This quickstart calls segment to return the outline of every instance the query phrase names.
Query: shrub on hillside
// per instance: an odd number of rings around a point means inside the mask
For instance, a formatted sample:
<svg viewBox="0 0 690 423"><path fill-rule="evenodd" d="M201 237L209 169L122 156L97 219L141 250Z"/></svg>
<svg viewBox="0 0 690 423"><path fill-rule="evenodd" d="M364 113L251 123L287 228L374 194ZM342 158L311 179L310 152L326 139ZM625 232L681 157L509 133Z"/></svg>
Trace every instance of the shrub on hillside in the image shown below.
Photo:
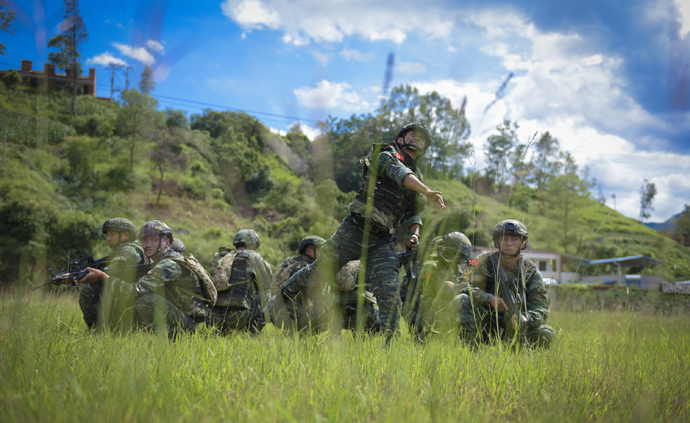
<svg viewBox="0 0 690 423"><path fill-rule="evenodd" d="M3 78L4 83L8 89L13 89L15 88L22 83L22 79L19 74L16 70L10 70L12 71L6 73Z"/></svg>

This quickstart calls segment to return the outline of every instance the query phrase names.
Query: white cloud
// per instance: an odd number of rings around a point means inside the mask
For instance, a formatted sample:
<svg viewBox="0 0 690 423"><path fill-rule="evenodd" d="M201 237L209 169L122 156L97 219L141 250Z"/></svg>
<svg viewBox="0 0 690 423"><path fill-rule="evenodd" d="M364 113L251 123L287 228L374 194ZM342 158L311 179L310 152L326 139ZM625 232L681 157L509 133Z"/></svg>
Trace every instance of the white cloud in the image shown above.
<svg viewBox="0 0 690 423"><path fill-rule="evenodd" d="M316 60L322 64L323 66L327 66L328 63L332 55L319 52L320 51L312 50L311 53L315 60Z"/></svg>
<svg viewBox="0 0 690 423"><path fill-rule="evenodd" d="M457 10L449 11L441 5L428 4L421 8L418 3L410 0L397 2L395 7L390 7L390 2L365 0L352 0L345 2L324 2L320 0L303 0L292 2L281 0L226 0L221 5L222 13L246 30L263 29L282 30L285 34L282 41L298 45L305 45L311 40L318 42L341 42L346 36L360 36L371 41L387 40L400 44L411 34L420 35L427 38L448 38L454 23L455 16L459 14Z"/></svg>
<svg viewBox="0 0 690 423"><path fill-rule="evenodd" d="M246 0L239 2L233 2L227 1L221 4L221 8L225 16L229 17L246 29L262 29L265 27L272 29L277 29L281 23L281 19L277 11L257 0Z"/></svg>
<svg viewBox="0 0 690 423"><path fill-rule="evenodd" d="M690 31L690 0L675 0L680 12L681 21L681 25L680 36L685 37Z"/></svg>
<svg viewBox="0 0 690 423"><path fill-rule="evenodd" d="M345 48L338 54L348 61L352 60L359 61L364 61L369 59L374 56L371 53L365 54L357 50L353 50Z"/></svg>
<svg viewBox="0 0 690 423"><path fill-rule="evenodd" d="M283 130L276 129L272 127L269 127L269 130L273 133L281 136L285 136L287 133L287 131Z"/></svg>
<svg viewBox="0 0 690 423"><path fill-rule="evenodd" d="M448 45L447 47L447 51L450 52L457 52L457 48L453 47L455 46Z"/></svg>
<svg viewBox="0 0 690 423"><path fill-rule="evenodd" d="M413 74L423 74L427 72L426 66L418 62L400 62L395 66L398 71L402 73Z"/></svg>
<svg viewBox="0 0 690 423"><path fill-rule="evenodd" d="M132 47L127 45L116 43L112 43L113 46L119 50L121 54L132 58L139 61L144 64L149 65L149 66L155 63L155 59L150 52L149 52L143 47Z"/></svg>
<svg viewBox="0 0 690 423"><path fill-rule="evenodd" d="M296 121L289 125L290 129L291 128L297 125L301 131L310 141L314 141L322 132L320 128L316 127L312 127L305 124L298 122L300 121Z"/></svg>
<svg viewBox="0 0 690 423"><path fill-rule="evenodd" d="M127 66L127 62L119 58L114 57L110 52L107 51L103 53L92 58L86 60L86 65L101 65L106 66L112 63L113 64L124 66Z"/></svg>
<svg viewBox="0 0 690 423"><path fill-rule="evenodd" d="M350 87L347 83L339 83L322 80L316 84L315 88L304 87L293 90L299 104L310 109L329 109L340 108L349 112L363 110L367 110L370 105L357 93L353 91L349 91Z"/></svg>
<svg viewBox="0 0 690 423"><path fill-rule="evenodd" d="M147 49L157 52L162 52L164 49L163 45L159 42L154 40L148 40L145 45L149 48Z"/></svg>

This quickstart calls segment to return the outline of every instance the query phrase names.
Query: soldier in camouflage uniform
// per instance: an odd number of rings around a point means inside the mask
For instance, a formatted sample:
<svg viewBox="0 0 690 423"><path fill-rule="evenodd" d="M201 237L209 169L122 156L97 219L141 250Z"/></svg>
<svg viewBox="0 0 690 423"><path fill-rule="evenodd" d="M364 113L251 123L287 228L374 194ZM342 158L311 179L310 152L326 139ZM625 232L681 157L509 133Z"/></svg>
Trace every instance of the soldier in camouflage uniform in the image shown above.
<svg viewBox="0 0 690 423"><path fill-rule="evenodd" d="M271 282L271 267L256 251L260 245L260 240L256 232L250 229L245 229L238 232L233 240L234 250L222 247L215 256L212 263L212 278L218 292L218 301L211 311L212 323L224 333L234 330L248 330L254 333L261 331L265 324L265 320L262 310L262 304L266 303Z"/></svg>
<svg viewBox="0 0 690 423"><path fill-rule="evenodd" d="M440 191L432 191L421 182L422 177L415 160L422 155L431 142L430 134L423 124L415 122L402 128L395 141L385 145L373 144L363 162L364 181L358 194L349 207L351 214L344 218L336 233L328 239L322 250L319 259L292 275L283 285L283 295L290 301L295 301L308 290L309 286L324 286L323 281L332 281L340 268L349 261L366 258L366 283L372 287L379 306L379 315L383 332L387 339L398 330L398 310L401 304L398 288L399 259L393 247L395 230L402 224L412 232L408 247L417 247L421 222L419 214L428 199L445 208Z"/></svg>
<svg viewBox="0 0 690 423"><path fill-rule="evenodd" d="M458 310L454 298L467 284L467 280L463 273L471 258L472 245L468 238L460 232L452 232L435 238L430 243L430 253L421 266L421 270L416 280L412 282L413 292L411 298L413 302L412 312L410 316L410 327L413 333L417 334L418 340L423 341L430 332L447 333L455 329Z"/></svg>
<svg viewBox="0 0 690 423"><path fill-rule="evenodd" d="M509 310L504 299L508 294L509 281L513 281L514 285L525 299L525 303L520 311L524 328L524 337L517 337L521 341L526 341L529 345L548 347L552 342L555 335L553 329L546 324L549 313L548 299L542 276L534 262L520 254L526 246L528 235L526 226L517 220L504 220L497 224L493 233L494 245L499 251L484 253L477 257L477 265L470 278L470 285L456 299L461 309L460 322L464 340L471 345L489 340L493 335L509 340L513 340L518 328L517 313Z"/></svg>
<svg viewBox="0 0 690 423"><path fill-rule="evenodd" d="M148 329L165 330L171 337L180 331L193 331L199 323L205 322L210 316L210 310L202 292L199 278L185 262L182 255L169 248L173 241L172 230L163 222L155 220L144 224L140 229L138 238L142 241L144 251L147 257L152 260L152 269L135 283L128 283L118 278L111 277L105 272L95 269L89 269L89 274L79 282L101 283L119 297L133 303L136 322Z"/></svg>
<svg viewBox="0 0 690 423"><path fill-rule="evenodd" d="M186 248L184 244L179 238L175 238L173 242L170 247L172 250L181 254L184 254Z"/></svg>
<svg viewBox="0 0 690 423"><path fill-rule="evenodd" d="M131 315L125 312L132 306L119 301L108 292L103 290L103 284L84 283L80 289L79 304L82 311L84 320L88 327L93 328L99 323L104 326L111 327L119 323L126 327L129 320L131 324ZM106 236L106 240L111 250L111 254L105 260L109 262L104 270L119 269L130 266L147 263L148 261L140 244L136 239L136 226L126 218L114 218L106 221L101 230ZM131 283L136 275L132 274L128 279Z"/></svg>
<svg viewBox="0 0 690 423"><path fill-rule="evenodd" d="M308 328L317 330L320 326L319 322L325 311L318 300L315 305L313 296L308 295L295 301L289 302L289 310L286 306L282 293L282 285L291 276L309 264L314 262L320 255L321 248L325 243L325 239L315 235L311 235L302 239L298 247L298 256L287 258L281 264L273 276L273 282L271 288L271 298L268 303L267 310L272 322L276 327L291 330L295 325L297 330Z"/></svg>

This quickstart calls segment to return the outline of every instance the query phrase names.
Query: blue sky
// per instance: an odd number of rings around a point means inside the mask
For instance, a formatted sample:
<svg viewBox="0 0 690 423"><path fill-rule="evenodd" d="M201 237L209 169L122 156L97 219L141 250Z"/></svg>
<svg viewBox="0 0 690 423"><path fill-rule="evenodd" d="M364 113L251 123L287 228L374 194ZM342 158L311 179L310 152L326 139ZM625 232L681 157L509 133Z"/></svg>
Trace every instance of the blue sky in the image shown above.
<svg viewBox="0 0 690 423"><path fill-rule="evenodd" d="M658 192L651 221L663 221L690 202L690 0L606 1L437 1L422 5L414 1L235 0L200 2L123 0L119 2L82 1L80 9L90 37L81 54L87 66L97 69L97 95L110 96L110 76L104 68L110 61L131 65L130 86L136 86L145 63L153 67L157 86L154 92L162 107L173 107L195 113L210 105L250 111L272 129L285 130L298 120L309 137L318 134L315 121L331 115L344 118L354 114L373 112L380 103L387 55L395 53L395 66L391 85L412 84L424 92L435 90L451 99L458 108L465 95L474 146L479 153L493 128L505 118L518 121L523 143L532 133L550 131L582 166L589 165L611 207L615 193L617 210L631 217L639 216L639 189L645 178L656 184ZM46 41L57 33L65 6L58 0L14 0L12 6L17 12L16 35L0 34L8 54L0 59L0 68L17 67L21 59L30 59L39 70L47 59ZM516 76L508 83L504 97L483 114L498 88L511 71ZM125 87L125 72L116 74L115 87ZM477 168L484 167L484 157L478 154Z"/></svg>

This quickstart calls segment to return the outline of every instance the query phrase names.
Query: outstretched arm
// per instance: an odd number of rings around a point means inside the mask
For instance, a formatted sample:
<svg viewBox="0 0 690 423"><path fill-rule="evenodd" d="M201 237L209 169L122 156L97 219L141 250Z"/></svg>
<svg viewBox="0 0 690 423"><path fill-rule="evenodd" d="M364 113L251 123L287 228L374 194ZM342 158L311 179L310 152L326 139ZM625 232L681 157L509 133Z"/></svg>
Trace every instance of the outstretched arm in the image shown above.
<svg viewBox="0 0 690 423"><path fill-rule="evenodd" d="M430 202L436 206L436 203L440 205L441 209L445 209L445 205L442 197L442 193L438 191L433 191L424 184L413 174L408 174L403 180L403 186L406 188L422 194L426 196L429 202Z"/></svg>

